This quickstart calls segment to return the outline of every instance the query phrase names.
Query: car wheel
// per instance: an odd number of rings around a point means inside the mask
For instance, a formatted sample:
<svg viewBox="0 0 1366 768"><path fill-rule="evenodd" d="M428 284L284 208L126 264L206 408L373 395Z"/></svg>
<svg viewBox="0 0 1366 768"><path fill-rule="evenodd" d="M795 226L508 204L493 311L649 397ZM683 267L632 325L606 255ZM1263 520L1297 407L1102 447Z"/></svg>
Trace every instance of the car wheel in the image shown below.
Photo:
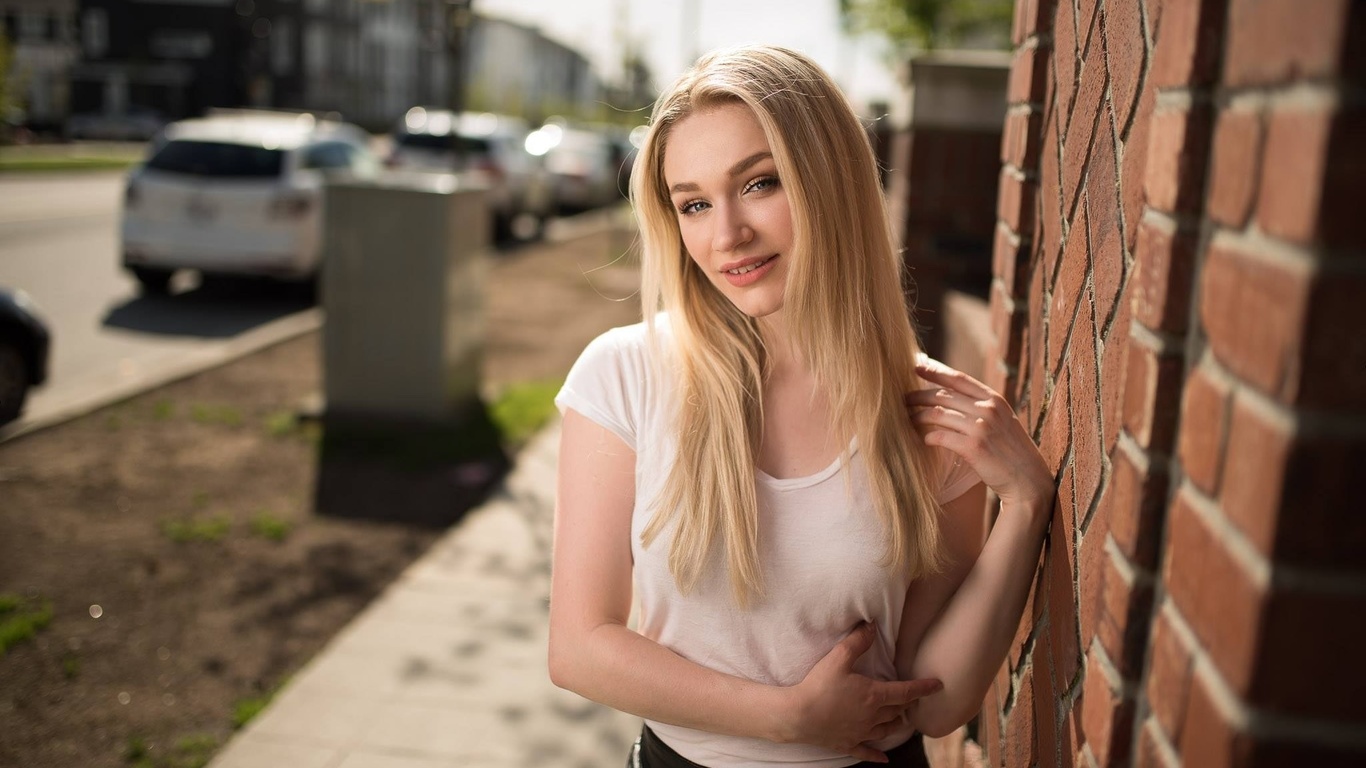
<svg viewBox="0 0 1366 768"><path fill-rule="evenodd" d="M145 295L166 295L169 291L169 284L174 273L173 270L140 267L136 267L131 269L134 276L140 284Z"/></svg>
<svg viewBox="0 0 1366 768"><path fill-rule="evenodd" d="M0 425L15 420L22 410L31 379L26 361L19 346L12 341L0 339Z"/></svg>

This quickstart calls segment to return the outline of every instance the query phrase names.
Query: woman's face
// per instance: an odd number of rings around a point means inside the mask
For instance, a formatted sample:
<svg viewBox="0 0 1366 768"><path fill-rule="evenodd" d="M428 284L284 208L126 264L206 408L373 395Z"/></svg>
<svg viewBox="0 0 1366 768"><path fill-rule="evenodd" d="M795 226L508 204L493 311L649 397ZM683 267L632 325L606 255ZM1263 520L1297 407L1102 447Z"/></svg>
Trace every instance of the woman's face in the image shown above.
<svg viewBox="0 0 1366 768"><path fill-rule="evenodd" d="M793 244L790 206L765 134L753 112L744 104L732 103L691 114L676 123L670 132L663 162L664 176L685 248L712 284L744 313L755 318L772 315L782 308L787 270Z"/></svg>

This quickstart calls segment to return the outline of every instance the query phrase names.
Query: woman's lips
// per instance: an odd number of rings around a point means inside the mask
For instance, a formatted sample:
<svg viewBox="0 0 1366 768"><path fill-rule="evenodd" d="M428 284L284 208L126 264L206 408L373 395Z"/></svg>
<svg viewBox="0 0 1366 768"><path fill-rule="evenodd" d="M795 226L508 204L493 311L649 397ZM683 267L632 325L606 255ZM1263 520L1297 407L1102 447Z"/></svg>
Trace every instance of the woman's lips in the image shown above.
<svg viewBox="0 0 1366 768"><path fill-rule="evenodd" d="M726 265L720 272L731 285L738 287L748 286L759 280L771 270L778 256L775 254L767 257L756 259L750 259Z"/></svg>

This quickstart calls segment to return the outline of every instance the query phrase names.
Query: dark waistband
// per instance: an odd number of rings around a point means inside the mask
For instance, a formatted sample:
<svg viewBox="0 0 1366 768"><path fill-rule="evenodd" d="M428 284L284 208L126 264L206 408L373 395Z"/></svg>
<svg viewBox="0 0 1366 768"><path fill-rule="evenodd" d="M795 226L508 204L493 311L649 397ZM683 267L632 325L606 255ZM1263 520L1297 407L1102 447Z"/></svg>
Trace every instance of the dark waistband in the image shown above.
<svg viewBox="0 0 1366 768"><path fill-rule="evenodd" d="M640 743L640 768L706 768L680 755L654 733L649 727L644 726ZM862 762L854 764L851 768L919 768L930 768L924 751L922 734L916 732L908 741L886 752L890 761L885 764Z"/></svg>

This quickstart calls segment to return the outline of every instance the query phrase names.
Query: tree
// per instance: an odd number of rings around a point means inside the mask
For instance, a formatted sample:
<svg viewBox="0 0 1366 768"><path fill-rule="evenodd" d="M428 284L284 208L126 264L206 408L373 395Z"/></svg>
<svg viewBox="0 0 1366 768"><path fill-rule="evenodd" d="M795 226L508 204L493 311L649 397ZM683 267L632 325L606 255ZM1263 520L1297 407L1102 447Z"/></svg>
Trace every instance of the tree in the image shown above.
<svg viewBox="0 0 1366 768"><path fill-rule="evenodd" d="M927 51L947 45L959 43L970 37L988 38L1001 46L1008 38L1013 12L1013 0L839 0L839 10L842 25L847 33L859 34L873 32L884 36L892 46L892 54L900 59L917 50Z"/></svg>

